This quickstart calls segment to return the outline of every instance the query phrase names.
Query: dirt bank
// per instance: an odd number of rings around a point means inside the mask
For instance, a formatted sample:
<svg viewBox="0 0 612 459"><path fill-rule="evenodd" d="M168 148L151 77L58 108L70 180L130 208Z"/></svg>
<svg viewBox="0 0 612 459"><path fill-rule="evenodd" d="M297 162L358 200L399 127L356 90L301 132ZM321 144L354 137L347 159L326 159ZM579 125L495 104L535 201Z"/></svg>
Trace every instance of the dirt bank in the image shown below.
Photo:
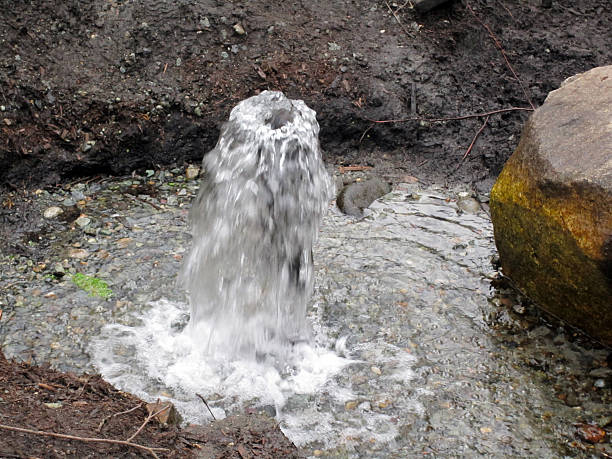
<svg viewBox="0 0 612 459"><path fill-rule="evenodd" d="M424 180L482 182L495 176L517 143L527 112L511 112L491 117L462 168L447 178L454 171L484 119L471 119L444 123L410 122L372 125L371 120L413 117L437 118L515 106L530 107L529 99L536 107L565 77L611 61L608 33L612 26L606 0L553 1L551 9L541 7L538 0L515 2L469 1L472 12L462 2L452 2L427 14L418 16L409 2L364 1L303 2L173 2L161 0L62 2L52 0L19 2L2 0L0 4L0 184L5 188L41 187L96 174L124 174L156 166L198 161L215 144L219 126L237 101L264 89L276 89L305 100L317 111L328 162L374 164L391 176L405 171ZM487 27L500 43L520 82L512 74Z"/></svg>
<svg viewBox="0 0 612 459"><path fill-rule="evenodd" d="M90 458L106 457L233 458L257 457L264 458L289 458L298 457L296 448L285 438L274 421L266 416L251 413L214 422L206 427L188 426L181 429L168 420L160 412L159 421L155 414L162 409L157 406L149 406L137 397L117 390L99 376L61 373L48 368L7 361L0 350L0 384L3 389L0 401L0 458L38 457L53 458L63 457Z"/></svg>

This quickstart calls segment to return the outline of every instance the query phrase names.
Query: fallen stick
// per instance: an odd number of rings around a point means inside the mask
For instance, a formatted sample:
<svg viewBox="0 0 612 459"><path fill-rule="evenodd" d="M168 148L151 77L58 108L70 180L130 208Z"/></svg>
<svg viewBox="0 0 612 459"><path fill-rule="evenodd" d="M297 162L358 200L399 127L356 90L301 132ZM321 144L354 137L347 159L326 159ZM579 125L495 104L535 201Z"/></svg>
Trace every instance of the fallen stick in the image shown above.
<svg viewBox="0 0 612 459"><path fill-rule="evenodd" d="M464 154L461 160L463 162L469 154L471 151L477 139L484 129L487 124L490 117L491 116L487 116L483 124L479 130L478 130L468 148Z"/></svg>
<svg viewBox="0 0 612 459"><path fill-rule="evenodd" d="M127 439L126 441L130 442L132 440L137 436L148 423L151 419L158 415L167 410L173 406L171 404L167 404L167 405L156 412L153 413L148 416L136 432Z"/></svg>
<svg viewBox="0 0 612 459"><path fill-rule="evenodd" d="M144 403L141 403L130 409L121 412L115 413L104 418L103 419L100 423L97 429L96 428L97 432L101 432L102 428L106 422L110 419L120 415L127 414L136 410L144 405Z"/></svg>
<svg viewBox="0 0 612 459"><path fill-rule="evenodd" d="M213 419L214 420L216 420L216 418L212 412L207 402L203 396L197 393L196 392L196 396L198 396L203 402L207 408Z"/></svg>
<svg viewBox="0 0 612 459"><path fill-rule="evenodd" d="M517 111L534 111L534 108L528 107L511 107L509 108L499 109L481 113L472 114L455 116L451 117L435 118L411 117L399 119L377 120L367 119L371 122L380 124L385 123L397 123L411 121L438 122L442 122L460 120L485 117L496 114Z"/></svg>
<svg viewBox="0 0 612 459"><path fill-rule="evenodd" d="M121 445L135 448L147 451L156 459L160 459L155 452L169 451L169 448L149 447L128 441L121 440L90 437L82 437L64 434L60 434L51 432L33 430L29 429L16 427L0 424L0 429L31 434L36 435L78 441L96 443L105 443Z"/></svg>
<svg viewBox="0 0 612 459"><path fill-rule="evenodd" d="M407 29L406 29L398 16L396 11L393 11L391 7L387 1L385 1L385 3L389 11L394 17L398 23L400 27L404 32L407 35L412 37L414 35L410 33L409 33Z"/></svg>
<svg viewBox="0 0 612 459"><path fill-rule="evenodd" d="M343 173L347 171L363 171L372 169L372 167L370 166L355 165L353 166L339 166L339 173Z"/></svg>

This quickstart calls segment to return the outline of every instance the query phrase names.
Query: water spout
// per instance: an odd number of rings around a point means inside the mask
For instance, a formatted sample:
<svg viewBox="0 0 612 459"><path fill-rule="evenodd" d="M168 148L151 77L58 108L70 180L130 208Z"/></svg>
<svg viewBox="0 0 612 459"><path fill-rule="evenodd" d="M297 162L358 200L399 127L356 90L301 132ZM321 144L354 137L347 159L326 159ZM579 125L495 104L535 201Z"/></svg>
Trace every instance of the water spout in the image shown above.
<svg viewBox="0 0 612 459"><path fill-rule="evenodd" d="M319 128L314 112L301 101L288 99L280 92L265 91L238 104L223 127L217 145L203 160L204 178L191 210L193 242L181 275L181 280L189 295L191 315L187 331L200 341L208 352L227 352L233 355L279 355L294 342L307 339L306 306L312 290L313 274L312 246L332 192L331 182L322 162L318 136Z"/></svg>

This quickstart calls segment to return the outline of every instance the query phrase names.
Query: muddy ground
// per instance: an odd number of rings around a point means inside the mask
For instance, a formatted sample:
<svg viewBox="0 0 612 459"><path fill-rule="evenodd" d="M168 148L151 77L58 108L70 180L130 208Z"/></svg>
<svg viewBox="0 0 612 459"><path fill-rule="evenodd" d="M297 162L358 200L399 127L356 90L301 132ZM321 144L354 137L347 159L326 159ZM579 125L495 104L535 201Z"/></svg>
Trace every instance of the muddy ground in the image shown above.
<svg viewBox="0 0 612 459"><path fill-rule="evenodd" d="M0 0L0 250L37 257L26 244L34 229L42 232L40 216L29 210L28 201L37 188L60 186L78 180L197 162L216 142L220 126L238 101L265 89L283 90L289 97L304 99L318 114L325 160L336 165L368 165L393 182L408 174L426 183L465 183L486 192L517 144L528 110L492 114L465 161L461 160L484 121L483 117L443 122L425 121L512 107L536 108L566 77L611 62L609 33L612 23L608 0L553 0L550 8L538 1L453 1L428 13L418 15L409 1L337 0L327 2L96 0L88 2L44 0L20 1ZM132 408L139 402L95 379L87 381L1 360L2 387L12 387L0 399L0 423L92 436L103 417ZM127 447L60 440L33 435L2 432L1 457L21 457L26 455L87 457L149 455L148 451ZM187 455L198 449L182 433L150 423L137 439L148 446L172 447L175 455ZM147 417L143 407L128 414L115 417L105 436L122 439ZM87 415L56 416L59 411L42 404L58 402ZM255 450L241 450L237 441L233 455L245 458ZM420 118L396 123L375 123L371 120L394 120Z"/></svg>

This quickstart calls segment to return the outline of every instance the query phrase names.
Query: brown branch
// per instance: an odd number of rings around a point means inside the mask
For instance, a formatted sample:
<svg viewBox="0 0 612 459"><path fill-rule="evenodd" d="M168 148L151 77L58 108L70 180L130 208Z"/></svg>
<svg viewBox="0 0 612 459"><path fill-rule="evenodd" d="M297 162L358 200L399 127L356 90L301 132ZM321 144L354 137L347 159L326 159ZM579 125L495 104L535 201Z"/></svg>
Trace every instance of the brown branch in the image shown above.
<svg viewBox="0 0 612 459"><path fill-rule="evenodd" d="M479 130L478 130L468 148L464 154L461 160L463 162L469 154L471 151L477 139L484 129L487 124L490 117L491 116L487 116L483 124Z"/></svg>
<svg viewBox="0 0 612 459"><path fill-rule="evenodd" d="M16 427L0 424L0 429L49 437L93 443L105 443L121 445L135 448L147 451L154 457L157 459L159 458L155 452L170 451L166 448L150 447L128 441L110 439L86 437L82 437L64 434L60 434L51 432L33 430L29 429Z"/></svg>
<svg viewBox="0 0 612 459"><path fill-rule="evenodd" d="M478 22L485 28L497 47L501 53L504 59L507 66L512 73L519 84L531 108L535 110L535 107L522 81L518 76L511 65L503 47L489 26L482 21L476 14L467 1L466 3L466 7Z"/></svg>
<svg viewBox="0 0 612 459"><path fill-rule="evenodd" d="M127 439L126 441L130 442L132 440L137 436L148 423L151 419L158 415L167 410L173 406L171 404L167 404L167 405L156 412L153 413L148 416L136 432Z"/></svg>
<svg viewBox="0 0 612 459"><path fill-rule="evenodd" d="M100 423L97 429L97 432L101 432L101 430L105 423L110 419L121 415L130 413L143 406L144 403L141 403L130 409L121 412L115 413L104 418Z"/></svg>
<svg viewBox="0 0 612 459"><path fill-rule="evenodd" d="M367 119L373 123L395 123L411 121L438 122L442 122L460 120L475 118L487 117L491 115L515 111L534 111L534 108L526 107L511 107L509 108L499 109L481 113L439 118L433 118L411 117L399 119L377 120Z"/></svg>

